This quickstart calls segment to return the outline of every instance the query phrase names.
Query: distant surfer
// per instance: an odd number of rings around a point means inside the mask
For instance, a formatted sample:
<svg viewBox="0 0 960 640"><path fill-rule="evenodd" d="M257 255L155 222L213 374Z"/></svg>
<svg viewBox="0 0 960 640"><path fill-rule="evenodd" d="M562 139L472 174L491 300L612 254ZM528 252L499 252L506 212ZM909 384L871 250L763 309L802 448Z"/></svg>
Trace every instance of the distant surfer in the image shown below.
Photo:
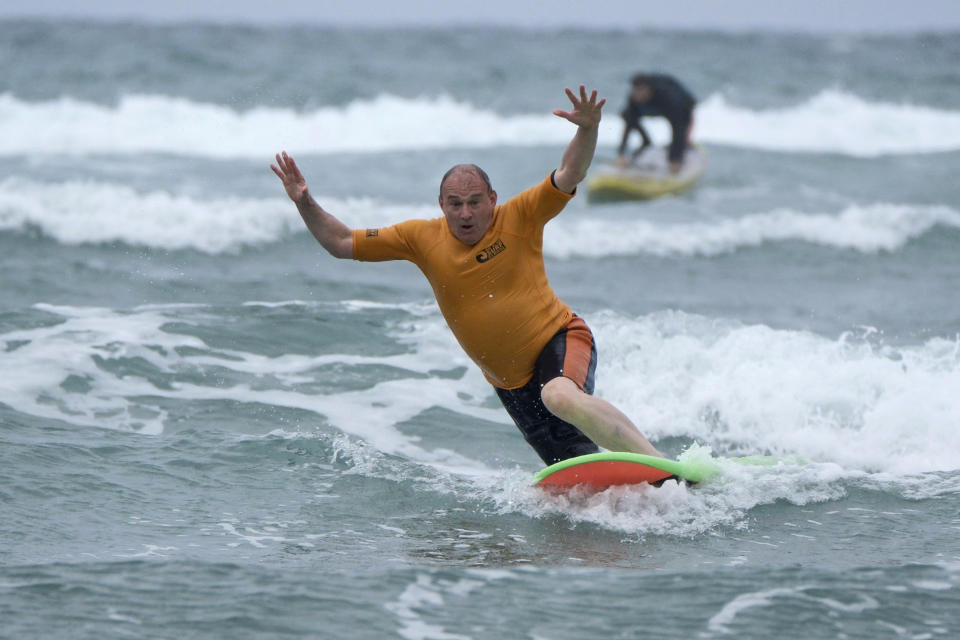
<svg viewBox="0 0 960 640"><path fill-rule="evenodd" d="M585 322L557 297L547 279L542 253L543 226L563 209L585 176L594 155L604 101L580 85L579 96L566 88L573 109L552 112L578 126L557 168L541 182L499 205L487 174L474 164L453 166L441 179L438 201L444 217L427 220L410 220L379 229L350 229L315 202L295 161L285 152L276 155L276 165L271 165L313 236L333 257L369 261L407 260L417 265L431 284L441 312L461 346L482 371L529 444L547 464L598 451L598 445L610 450L661 455L622 412L606 401L592 395L597 356L593 336Z"/></svg>
<svg viewBox="0 0 960 640"><path fill-rule="evenodd" d="M696 101L693 95L679 82L671 76L664 74L639 73L633 76L627 104L621 114L624 121L624 131L618 151L618 166L626 167L651 145L652 141L641 122L642 117L662 116L670 122L672 137L668 152L668 159L671 171L677 173L682 167L685 153L688 146L693 123L693 112ZM642 145L628 156L626 152L629 135L635 129L642 138Z"/></svg>

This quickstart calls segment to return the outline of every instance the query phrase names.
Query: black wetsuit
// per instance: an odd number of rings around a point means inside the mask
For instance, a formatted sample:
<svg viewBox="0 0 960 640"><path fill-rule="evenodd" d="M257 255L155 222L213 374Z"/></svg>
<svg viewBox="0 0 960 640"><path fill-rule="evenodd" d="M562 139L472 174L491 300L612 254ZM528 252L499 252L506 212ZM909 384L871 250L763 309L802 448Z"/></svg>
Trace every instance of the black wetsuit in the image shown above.
<svg viewBox="0 0 960 640"><path fill-rule="evenodd" d="M643 139L643 145L634 155L639 154L641 150L651 144L651 140L641 123L641 117L659 116L666 118L670 123L672 131L672 138L669 150L669 160L673 163L681 163L688 143L688 139L693 119L693 109L696 103L695 97L673 77L661 74L645 74L643 82L652 89L652 96L645 103L637 103L628 97L628 103L621 114L626 124L619 149L619 155L625 154L629 133L633 130L637 130Z"/></svg>

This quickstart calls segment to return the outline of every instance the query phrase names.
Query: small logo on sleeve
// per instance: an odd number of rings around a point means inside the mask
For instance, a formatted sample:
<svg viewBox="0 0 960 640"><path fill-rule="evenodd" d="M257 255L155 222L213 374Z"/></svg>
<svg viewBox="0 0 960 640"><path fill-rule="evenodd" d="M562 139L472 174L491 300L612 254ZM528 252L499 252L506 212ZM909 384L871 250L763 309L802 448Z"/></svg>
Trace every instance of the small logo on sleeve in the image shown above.
<svg viewBox="0 0 960 640"><path fill-rule="evenodd" d="M370 228L366 229L366 237L377 237L379 234L379 228Z"/></svg>

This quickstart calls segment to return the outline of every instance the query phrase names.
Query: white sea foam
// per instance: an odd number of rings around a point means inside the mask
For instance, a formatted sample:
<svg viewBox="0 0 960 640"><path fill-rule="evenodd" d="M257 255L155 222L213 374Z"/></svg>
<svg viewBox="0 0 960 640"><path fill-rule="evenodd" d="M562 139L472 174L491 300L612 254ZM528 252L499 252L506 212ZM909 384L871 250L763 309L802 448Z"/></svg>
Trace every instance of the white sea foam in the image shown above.
<svg viewBox="0 0 960 640"><path fill-rule="evenodd" d="M601 362L607 362L598 374L604 395L622 407L654 438L686 434L713 446L719 452L794 454L812 461L836 463L848 469L901 474L960 470L960 432L954 427L960 418L960 399L954 391L960 383L960 338L935 338L921 344L895 348L877 342L872 334L844 335L835 340L800 331L778 331L762 325L742 326L676 312L667 312L631 319L603 313L589 319L601 345L617 345L601 351Z"/></svg>
<svg viewBox="0 0 960 640"><path fill-rule="evenodd" d="M771 608L782 602L810 604L826 610L835 616L844 613L860 614L881 608L880 602L873 597L862 593L843 601L818 595L814 585L797 585L799 586L781 587L740 594L725 604L720 611L712 616L707 623L707 628L714 635L731 635L735 633L728 625L732 626L739 615L750 609L759 608Z"/></svg>
<svg viewBox="0 0 960 640"><path fill-rule="evenodd" d="M0 334L0 344L9 345L3 359L5 369L21 373L0 388L0 401L22 412L75 424L161 434L167 414L156 399L253 401L316 412L344 432L363 439L384 453L401 455L459 473L475 473L480 464L446 449L425 450L394 426L433 406L443 406L498 420L500 413L478 406L490 389L475 370L462 379L436 378L428 395L420 392L427 372L470 364L435 314L425 319L414 304L411 322L397 328L398 341L416 341L417 352L382 357L341 354L318 356L290 355L275 357L222 349L211 350L198 337L165 331L163 326L173 319L189 324L210 322L202 305L152 305L127 312L98 308L40 305L36 308L62 317L61 324ZM333 364L380 364L414 372L410 377L385 381L370 389L341 392L334 399L285 389L254 389L247 383L227 388L195 382L176 382L176 376L185 373L203 379L205 371L226 367L253 382L265 376L291 386L313 379L317 367ZM118 375L103 363L140 362L143 368L171 381L159 386L143 375L128 372ZM333 305L342 312L359 312L359 308L348 303ZM178 355L187 348L192 355Z"/></svg>
<svg viewBox="0 0 960 640"><path fill-rule="evenodd" d="M725 459L713 459L723 470L723 474L692 489L685 483L668 480L659 487L644 485L611 487L602 492L593 493L575 489L569 493L554 495L531 488L529 475L518 471L480 483L483 495L494 502L503 513L521 512L529 516L560 515L574 522L584 522L632 534L691 537L721 526L734 529L745 527L744 516L756 506L782 501L800 505L839 499L845 494L844 480L856 479L865 474L830 463L797 464L788 461L775 467L741 465ZM709 447L698 447L705 455L709 455ZM901 489L894 484L893 492Z"/></svg>
<svg viewBox="0 0 960 640"><path fill-rule="evenodd" d="M322 107L306 113L287 108L261 107L242 112L220 105L195 102L187 99L155 95L127 95L112 107L66 98L44 102L26 102L6 94L0 97L0 154L43 153L81 154L154 152L227 158L268 158L280 147L294 153L380 152L390 150L544 143L569 138L569 128L549 113L506 117L446 97L407 99L386 95L370 100L356 101L344 107Z"/></svg>
<svg viewBox="0 0 960 640"><path fill-rule="evenodd" d="M286 197L201 199L160 190L141 192L120 184L86 181L47 183L13 177L0 181L0 230L36 229L64 244L106 243L113 242L164 249L192 249L213 254L279 241L296 233L307 233ZM544 253L558 258L648 254L662 256L717 255L776 242L801 241L826 247L863 252L894 251L937 227L960 228L960 211L946 206L879 203L846 206L837 212L784 209L684 223L666 223L637 216L617 221L617 234L610 234L610 221L580 216L560 216L546 227ZM326 207L352 228L382 226L412 218L430 218L442 215L435 204L402 205L361 198L347 200L321 197Z"/></svg>
<svg viewBox="0 0 960 640"><path fill-rule="evenodd" d="M167 330L170 323L206 325L217 320L204 305L155 305L123 311L100 308L38 305L38 309L59 317L61 323L0 333L4 369L19 372L0 386L0 401L19 412L79 425L162 434L172 403L216 400L301 409L374 452L398 457L435 472L437 490L473 493L504 511L534 516L552 513L622 531L670 535L697 535L718 525L737 527L751 508L782 499L799 505L842 497L845 481L877 483L912 497L920 476L929 495L956 489L951 474L960 468L960 401L954 392L960 383L960 339L938 339L893 349L868 335L846 335L833 339L802 332L743 325L675 312L630 318L607 312L587 315L601 348L598 394L625 410L653 440L688 436L720 455L771 453L787 459L778 467L749 467L721 462L724 476L693 491L671 482L660 488L614 488L599 496L550 497L529 487L531 470L490 468L489 461L475 458L469 441L449 448L403 432L398 426L434 407L507 425L508 416L491 401L491 389L457 346L437 311L418 305L393 305L397 314L387 331L408 348L396 355L325 354L270 357L237 349L210 348L201 338ZM328 393L300 389L325 366L384 365L410 375L387 379L368 388ZM367 307L361 302L313 305L318 312L362 314ZM385 465L357 466L357 472L381 477ZM437 377L430 372L463 366L465 375ZM404 481L404 467L391 463L387 476ZM242 382L224 386L223 369Z"/></svg>
<svg viewBox="0 0 960 640"><path fill-rule="evenodd" d="M836 249L845 249L866 253L895 251L938 226L960 229L960 211L945 206L874 203L847 206L838 212L810 212L781 208L766 212L700 222L666 224L640 218L618 221L616 234L609 233L610 222L594 218L561 218L547 226L545 232L545 253L558 257L650 254L661 256L718 255L775 242L799 241Z"/></svg>
<svg viewBox="0 0 960 640"><path fill-rule="evenodd" d="M869 157L887 154L906 154L950 151L960 148L960 111L951 111L919 105L869 101L841 90L827 90L798 105L779 109L757 110L732 105L720 94L711 95L697 110L695 129L698 138L705 142L734 146L758 148L774 151L835 153L863 157Z"/></svg>
<svg viewBox="0 0 960 640"><path fill-rule="evenodd" d="M801 505L841 499L851 482L914 498L956 493L956 475L960 467L960 435L955 426L960 418L960 400L954 390L960 382L960 338L935 340L896 349L871 342L866 335L846 335L834 340L799 331L779 331L761 325L747 326L674 312L629 318L605 312L586 316L601 346L597 393L624 410L655 443L667 437L689 436L699 443L689 453L718 455L722 475L691 490L670 481L661 487L613 487L599 494L547 495L529 488L529 477L519 472L483 484L483 492L505 513L519 512L532 516L551 514L632 534L694 537L719 526L743 527L747 513L757 506L781 501ZM728 455L767 453L783 458L777 466L736 465ZM818 535L814 529L797 535Z"/></svg>
<svg viewBox="0 0 960 640"><path fill-rule="evenodd" d="M630 318L607 312L587 316L602 348L598 393L626 410L651 437L688 436L711 446L718 454L771 452L862 471L900 474L960 470L960 398L953 392L960 384L960 339L933 338L921 344L895 348L884 345L868 333L831 339L800 331L775 330L762 325L745 326L673 311ZM434 405L506 424L504 412L483 405L491 390L458 347L436 310L395 308L405 319L390 330L396 339L410 346L410 352L387 356L342 354L265 356L236 350L211 349L198 337L163 330L170 321L199 325L211 321L203 305L154 305L125 312L99 308L37 306L61 318L63 323L2 333L5 369L21 372L0 388L0 400L20 411L75 423L162 432L165 413L145 399L152 397L252 401L316 411L346 433L365 439L385 453L408 454L421 461L465 461L462 455L427 451L392 427ZM292 387L312 377L317 367L333 364L385 364L413 374L385 381L369 389L318 397ZM135 360L163 376L225 367L252 381L265 377L290 384L289 389L210 386L194 381L160 386L136 372L114 373L103 363ZM430 370L447 370L460 365L468 372L457 379L430 377ZM362 306L335 304L338 313L363 313Z"/></svg>
<svg viewBox="0 0 960 640"><path fill-rule="evenodd" d="M324 106L307 111L263 106L241 112L227 106L162 95L125 95L114 105L103 105L67 97L41 102L27 101L7 93L0 95L0 155L45 154L124 154L150 152L213 157L263 159L282 147L296 153L380 152L390 150L566 144L570 135L570 125L552 115L548 104L541 113L505 115L445 96L407 98L385 95L340 106ZM825 152L867 157L885 154L931 153L960 149L960 111L910 104L867 100L845 91L832 88L788 108L754 109L733 104L721 94L710 95L697 109L695 136L701 142L788 152ZM602 124L600 144L614 147L619 142L620 124L615 114ZM658 141L667 139L666 124L653 118L650 131Z"/></svg>
<svg viewBox="0 0 960 640"><path fill-rule="evenodd" d="M296 232L304 232L304 225L286 197L200 199L159 190L139 192L125 185L90 181L72 181L49 184L14 177L0 181L0 230L35 228L64 244L75 244L121 242L126 244L164 249L193 249L213 254L238 250L242 246L258 245L279 240ZM432 217L437 215L436 206L428 207L382 205L366 199L324 201L349 227L379 226L412 217Z"/></svg>

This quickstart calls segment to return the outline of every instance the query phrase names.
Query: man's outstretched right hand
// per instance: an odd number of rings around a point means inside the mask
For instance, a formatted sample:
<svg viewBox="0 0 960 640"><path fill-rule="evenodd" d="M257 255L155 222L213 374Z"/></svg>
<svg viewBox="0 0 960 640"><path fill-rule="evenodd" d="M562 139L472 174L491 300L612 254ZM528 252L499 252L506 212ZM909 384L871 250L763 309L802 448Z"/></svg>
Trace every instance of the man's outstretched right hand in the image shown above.
<svg viewBox="0 0 960 640"><path fill-rule="evenodd" d="M296 164L293 158L284 151L275 155L277 163L269 165L273 171L282 181L287 194L294 203L299 204L303 202L310 197L308 188L305 179Z"/></svg>

